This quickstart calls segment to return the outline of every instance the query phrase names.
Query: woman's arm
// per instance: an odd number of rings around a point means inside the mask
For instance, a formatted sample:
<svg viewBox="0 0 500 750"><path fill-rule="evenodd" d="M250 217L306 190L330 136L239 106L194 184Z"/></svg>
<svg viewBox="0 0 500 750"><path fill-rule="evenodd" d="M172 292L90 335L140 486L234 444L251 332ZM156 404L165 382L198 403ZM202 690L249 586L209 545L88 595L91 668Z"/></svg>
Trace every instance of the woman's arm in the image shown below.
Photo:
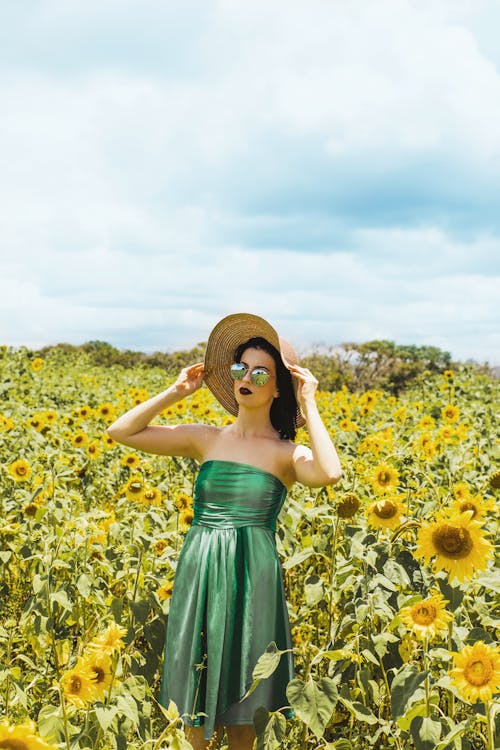
<svg viewBox="0 0 500 750"><path fill-rule="evenodd" d="M211 428L207 425L197 424L176 425L172 426L149 425L150 421L164 409L200 388L203 381L204 366L202 362L183 369L175 383L161 393L127 411L108 427L106 432L116 441L137 449L156 454L187 456L200 459L202 453L201 448Z"/></svg>
<svg viewBox="0 0 500 750"><path fill-rule="evenodd" d="M293 452L293 459L296 481L311 487L317 487L334 484L340 480L342 473L339 457L328 432L320 416L315 397L315 393L318 382L309 370L293 364L290 368L293 376L299 380L299 386L297 394L297 400L305 418L310 438L311 448L299 444Z"/></svg>

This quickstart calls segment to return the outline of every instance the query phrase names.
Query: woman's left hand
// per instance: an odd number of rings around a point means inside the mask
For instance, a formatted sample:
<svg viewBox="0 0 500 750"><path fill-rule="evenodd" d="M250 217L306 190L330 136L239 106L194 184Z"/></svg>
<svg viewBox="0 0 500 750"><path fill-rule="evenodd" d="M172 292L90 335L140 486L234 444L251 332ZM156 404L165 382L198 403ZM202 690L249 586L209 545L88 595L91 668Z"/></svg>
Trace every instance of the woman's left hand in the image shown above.
<svg viewBox="0 0 500 750"><path fill-rule="evenodd" d="M305 406L308 402L315 402L315 393L318 385L318 381L310 371L309 369L301 367L297 365L290 365L289 368L293 378L294 377L298 380L297 399L299 406L301 407Z"/></svg>

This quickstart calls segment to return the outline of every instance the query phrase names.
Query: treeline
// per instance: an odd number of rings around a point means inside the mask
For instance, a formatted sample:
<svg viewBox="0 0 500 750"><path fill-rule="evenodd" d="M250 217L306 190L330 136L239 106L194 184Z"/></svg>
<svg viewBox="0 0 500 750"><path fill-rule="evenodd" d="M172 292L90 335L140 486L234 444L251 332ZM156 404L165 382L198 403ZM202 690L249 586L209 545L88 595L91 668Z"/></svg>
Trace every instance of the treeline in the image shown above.
<svg viewBox="0 0 500 750"><path fill-rule="evenodd" d="M389 340L374 340L360 344L347 343L321 350L317 348L301 355L299 364L310 369L318 379L320 390L336 391L345 385L352 391L361 391L371 388L380 388L397 395L420 378L436 373L467 367L492 378L498 376L498 372L488 366L471 360L466 362L452 361L450 353L432 346L399 345ZM79 346L63 343L42 348L35 352L38 357L55 356L70 352L76 355L81 351L86 352L92 364L103 367L118 365L128 369L140 366L162 368L171 376L178 374L182 368L203 360L207 342L201 342L191 349L172 352L157 352L150 354L128 350L119 350L106 342L95 340Z"/></svg>

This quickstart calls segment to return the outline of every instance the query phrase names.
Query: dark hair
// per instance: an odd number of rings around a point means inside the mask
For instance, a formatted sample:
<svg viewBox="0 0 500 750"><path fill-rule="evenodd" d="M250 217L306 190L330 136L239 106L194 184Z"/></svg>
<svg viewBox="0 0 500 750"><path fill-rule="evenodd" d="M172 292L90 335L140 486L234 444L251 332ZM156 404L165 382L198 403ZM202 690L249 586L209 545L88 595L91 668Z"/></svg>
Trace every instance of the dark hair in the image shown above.
<svg viewBox="0 0 500 750"><path fill-rule="evenodd" d="M238 346L234 354L234 362L240 362L244 351L248 348L255 348L264 350L273 357L276 367L277 386L280 394L272 403L270 411L270 419L273 426L280 434L281 439L295 440L296 431L294 419L297 412L297 403L290 371L286 368L277 349L263 337L253 337Z"/></svg>

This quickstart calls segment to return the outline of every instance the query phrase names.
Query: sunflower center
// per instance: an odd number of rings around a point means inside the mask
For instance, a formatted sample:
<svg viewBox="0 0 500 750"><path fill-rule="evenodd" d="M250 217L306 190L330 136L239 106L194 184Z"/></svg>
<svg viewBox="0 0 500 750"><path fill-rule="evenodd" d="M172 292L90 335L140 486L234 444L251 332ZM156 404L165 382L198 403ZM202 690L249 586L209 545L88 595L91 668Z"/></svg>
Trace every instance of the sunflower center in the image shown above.
<svg viewBox="0 0 500 750"><path fill-rule="evenodd" d="M462 503L461 502L460 509L461 512L472 511L472 518L474 518L477 514L477 509L474 503L467 501L466 501Z"/></svg>
<svg viewBox="0 0 500 750"><path fill-rule="evenodd" d="M380 471L378 475L378 482L382 485L384 486L390 483L391 479L391 476L389 472L385 471Z"/></svg>
<svg viewBox="0 0 500 750"><path fill-rule="evenodd" d="M105 679L106 678L106 674L105 670L100 667L96 665L92 665L92 671L94 672L95 676L95 682L98 684L102 683Z"/></svg>
<svg viewBox="0 0 500 750"><path fill-rule="evenodd" d="M413 619L415 623L419 625L428 626L432 624L436 620L437 611L435 606L427 602L427 603L418 605L414 608L413 615Z"/></svg>
<svg viewBox="0 0 500 750"><path fill-rule="evenodd" d="M30 745L22 739L11 738L7 738L0 741L0 748L3 748L7 750L29 750Z"/></svg>
<svg viewBox="0 0 500 750"><path fill-rule="evenodd" d="M134 482L130 483L129 488L130 492L140 494L142 490L142 485L138 482Z"/></svg>
<svg viewBox="0 0 500 750"><path fill-rule="evenodd" d="M386 500L379 501L375 504L374 511L375 515L381 518L386 519L391 518L397 514L398 509L396 505L391 501L386 499Z"/></svg>
<svg viewBox="0 0 500 750"><path fill-rule="evenodd" d="M349 493L342 498L337 507L337 511L340 518L349 518L356 513L360 506L360 502L357 496L353 493Z"/></svg>
<svg viewBox="0 0 500 750"><path fill-rule="evenodd" d="M23 476L26 474L27 470L25 466L24 466L21 465L16 467L16 473L21 476Z"/></svg>
<svg viewBox="0 0 500 750"><path fill-rule="evenodd" d="M73 675L69 683L69 692L72 694L77 694L81 691L82 687L82 682L79 676Z"/></svg>
<svg viewBox="0 0 500 750"><path fill-rule="evenodd" d="M473 541L468 529L453 526L449 524L442 524L439 528L435 530L432 536L433 543L439 554L456 559L467 557L471 552L473 548Z"/></svg>
<svg viewBox="0 0 500 750"><path fill-rule="evenodd" d="M480 687L488 683L492 676L493 670L491 662L485 659L477 659L466 666L464 670L464 676L469 683L477 687Z"/></svg>

